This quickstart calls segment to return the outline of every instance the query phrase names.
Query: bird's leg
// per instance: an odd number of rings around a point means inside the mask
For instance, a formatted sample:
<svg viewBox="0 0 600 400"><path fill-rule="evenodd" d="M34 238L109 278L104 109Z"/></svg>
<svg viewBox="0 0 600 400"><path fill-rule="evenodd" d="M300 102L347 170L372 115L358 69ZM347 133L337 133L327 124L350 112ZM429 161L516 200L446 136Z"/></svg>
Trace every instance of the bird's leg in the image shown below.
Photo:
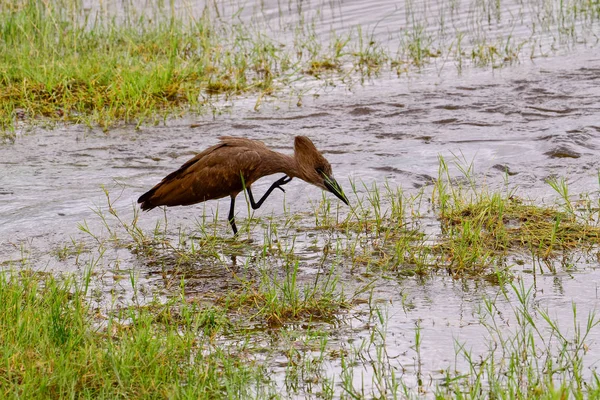
<svg viewBox="0 0 600 400"><path fill-rule="evenodd" d="M286 191L280 186L287 184L293 179L287 175L273 183L270 187L258 202L255 202L250 187L246 188L251 205L254 210L260 208L263 203L268 197L275 188L278 188L284 192Z"/></svg>
<svg viewBox="0 0 600 400"><path fill-rule="evenodd" d="M238 230L237 229L234 218L235 197L232 194L231 199L230 209L228 219L234 233L234 236L237 235Z"/></svg>

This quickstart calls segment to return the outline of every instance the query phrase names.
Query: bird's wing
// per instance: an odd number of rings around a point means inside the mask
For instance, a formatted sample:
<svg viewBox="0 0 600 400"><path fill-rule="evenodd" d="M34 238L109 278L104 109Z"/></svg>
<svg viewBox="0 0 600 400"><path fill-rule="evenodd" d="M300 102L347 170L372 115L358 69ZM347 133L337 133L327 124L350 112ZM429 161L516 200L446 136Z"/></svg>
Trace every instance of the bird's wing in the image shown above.
<svg viewBox="0 0 600 400"><path fill-rule="evenodd" d="M188 167L186 172L195 174L200 173L205 176L209 177L217 176L226 180L239 180L242 173L245 179L252 179L254 170L258 168L261 162L261 154L254 149L250 149L246 147L237 147L225 144L218 150L206 155L199 160Z"/></svg>
<svg viewBox="0 0 600 400"><path fill-rule="evenodd" d="M239 137L227 136L218 137L222 143L228 146L235 147L241 147L246 148L250 150L255 149L258 151L264 150L268 150L267 146L261 141L257 140Z"/></svg>
<svg viewBox="0 0 600 400"><path fill-rule="evenodd" d="M229 143L221 143L213 148L207 149L184 164L180 168L163 179L164 184L170 181L186 181L186 186L193 184L199 189L200 185L209 191L213 192L219 187L232 192L238 192L242 189L241 176L242 174L247 187L258 178L255 172L261 162L261 156L259 151L243 146L233 146Z"/></svg>
<svg viewBox="0 0 600 400"><path fill-rule="evenodd" d="M217 145L211 146L183 164L179 169L171 173L164 178L161 182L166 182L177 178L181 178L191 172L196 172L200 169L204 169L205 166L229 164L230 168L235 166L242 167L247 166L243 170L256 164L260 161L255 158L260 157L258 153L262 150L269 150L263 142L245 138L226 136L220 136L220 141ZM234 158L225 158L224 154L230 154ZM237 148L236 151L230 152L231 148Z"/></svg>
<svg viewBox="0 0 600 400"><path fill-rule="evenodd" d="M225 146L224 142L210 147L199 153L191 159L184 163L180 168L173 172L167 175L160 183L167 182L176 178L181 177L189 173L190 167L208 156L216 150Z"/></svg>
<svg viewBox="0 0 600 400"><path fill-rule="evenodd" d="M236 195L244 189L249 187L264 174L264 165L270 150L262 143L246 139L226 137L220 143L203 151L182 165L179 169L168 175L157 185L138 199L144 209L149 209L161 205L169 206L194 204L202 201Z"/></svg>

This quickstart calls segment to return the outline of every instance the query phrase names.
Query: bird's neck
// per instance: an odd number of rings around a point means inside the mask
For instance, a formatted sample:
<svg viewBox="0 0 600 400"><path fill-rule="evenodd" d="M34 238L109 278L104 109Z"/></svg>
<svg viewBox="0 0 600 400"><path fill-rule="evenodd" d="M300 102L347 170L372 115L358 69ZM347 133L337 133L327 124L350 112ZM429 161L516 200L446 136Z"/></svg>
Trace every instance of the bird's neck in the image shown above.
<svg viewBox="0 0 600 400"><path fill-rule="evenodd" d="M268 174L279 173L284 173L290 177L299 177L299 171L296 159L292 156L285 154L277 152L273 152L272 157L270 157L268 165Z"/></svg>

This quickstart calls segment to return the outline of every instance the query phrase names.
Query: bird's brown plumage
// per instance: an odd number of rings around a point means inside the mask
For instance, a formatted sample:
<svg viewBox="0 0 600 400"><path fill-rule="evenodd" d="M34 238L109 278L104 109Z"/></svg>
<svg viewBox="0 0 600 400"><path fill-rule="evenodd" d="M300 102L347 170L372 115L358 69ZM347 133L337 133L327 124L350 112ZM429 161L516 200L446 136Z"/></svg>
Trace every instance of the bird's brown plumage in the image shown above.
<svg viewBox="0 0 600 400"><path fill-rule="evenodd" d="M228 196L232 197L232 211L234 198L245 188L249 189L253 183L262 177L276 173L284 173L291 178L296 177L333 193L347 203L345 196L333 178L330 164L307 137L296 136L294 146L294 157L268 149L261 141L234 137L221 137L219 143L203 151L182 165L179 169L168 175L159 183L139 198L138 202L143 210L149 210L158 206L190 205L208 200L222 198ZM269 194L271 190L288 182L280 180L274 184L265 196ZM258 208L264 198L259 203Z"/></svg>

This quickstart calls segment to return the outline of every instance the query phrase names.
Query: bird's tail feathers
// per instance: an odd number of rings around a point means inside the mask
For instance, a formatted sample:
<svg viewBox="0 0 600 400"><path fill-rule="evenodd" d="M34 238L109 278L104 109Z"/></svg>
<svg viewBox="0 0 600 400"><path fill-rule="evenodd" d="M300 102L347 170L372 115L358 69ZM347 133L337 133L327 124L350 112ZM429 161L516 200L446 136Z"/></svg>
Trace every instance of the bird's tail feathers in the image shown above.
<svg viewBox="0 0 600 400"><path fill-rule="evenodd" d="M140 204L141 209L145 211L150 210L156 207L156 205L152 204L151 199L151 198L154 194L156 190L157 189L153 188L138 198L137 203L141 203Z"/></svg>

